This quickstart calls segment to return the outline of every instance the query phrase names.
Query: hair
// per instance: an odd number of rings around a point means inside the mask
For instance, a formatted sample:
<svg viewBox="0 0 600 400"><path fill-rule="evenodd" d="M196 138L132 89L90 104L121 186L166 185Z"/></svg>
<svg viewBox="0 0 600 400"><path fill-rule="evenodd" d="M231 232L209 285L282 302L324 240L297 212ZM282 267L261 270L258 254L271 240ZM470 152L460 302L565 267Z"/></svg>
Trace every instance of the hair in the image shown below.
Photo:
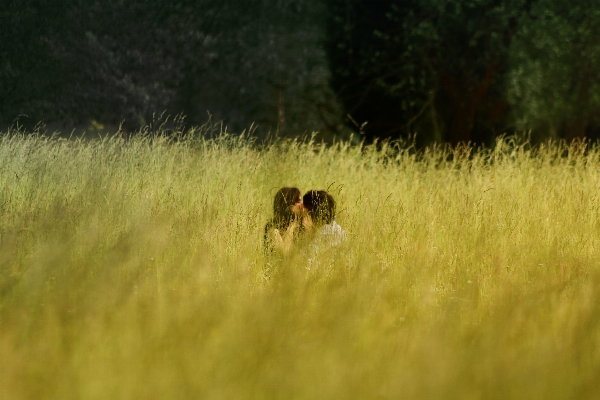
<svg viewBox="0 0 600 400"><path fill-rule="evenodd" d="M295 204L302 200L301 191L295 187L283 187L277 191L274 197L273 208L274 217L266 224L264 231L264 242L266 247L267 245L269 229L274 228L282 230L287 229L297 216L290 210Z"/></svg>
<svg viewBox="0 0 600 400"><path fill-rule="evenodd" d="M334 221L336 213L336 203L332 196L324 190L309 190L303 197L303 203L307 210L310 217L317 226L328 224Z"/></svg>

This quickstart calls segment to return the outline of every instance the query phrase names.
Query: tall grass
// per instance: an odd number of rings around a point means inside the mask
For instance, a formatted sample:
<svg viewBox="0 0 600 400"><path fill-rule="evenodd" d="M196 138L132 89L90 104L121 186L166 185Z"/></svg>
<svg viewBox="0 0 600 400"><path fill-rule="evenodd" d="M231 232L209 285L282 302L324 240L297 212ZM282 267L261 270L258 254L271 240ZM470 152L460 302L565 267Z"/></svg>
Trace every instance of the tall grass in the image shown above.
<svg viewBox="0 0 600 400"><path fill-rule="evenodd" d="M597 398L600 386L600 148L586 144L551 143L535 148L503 139L491 150L433 148L423 152L397 144L322 146L315 142L281 141L259 147L249 139L223 135L208 139L199 131L171 140L160 135L80 141L11 132L0 139L0 399L550 399ZM266 258L262 251L262 234L276 188L292 185L304 190L328 188L338 202L338 221L349 234L349 240L337 249L322 252L309 264L302 248L283 259Z"/></svg>

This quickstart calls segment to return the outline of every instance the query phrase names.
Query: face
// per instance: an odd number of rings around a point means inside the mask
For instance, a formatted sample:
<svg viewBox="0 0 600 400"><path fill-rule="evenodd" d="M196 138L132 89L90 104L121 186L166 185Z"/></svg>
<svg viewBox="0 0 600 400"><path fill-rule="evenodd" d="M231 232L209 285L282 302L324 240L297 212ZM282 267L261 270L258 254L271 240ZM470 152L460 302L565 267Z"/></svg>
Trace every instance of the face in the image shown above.
<svg viewBox="0 0 600 400"><path fill-rule="evenodd" d="M297 216L302 216L306 213L306 209L303 204L301 199L298 199L295 204L291 206L290 210Z"/></svg>

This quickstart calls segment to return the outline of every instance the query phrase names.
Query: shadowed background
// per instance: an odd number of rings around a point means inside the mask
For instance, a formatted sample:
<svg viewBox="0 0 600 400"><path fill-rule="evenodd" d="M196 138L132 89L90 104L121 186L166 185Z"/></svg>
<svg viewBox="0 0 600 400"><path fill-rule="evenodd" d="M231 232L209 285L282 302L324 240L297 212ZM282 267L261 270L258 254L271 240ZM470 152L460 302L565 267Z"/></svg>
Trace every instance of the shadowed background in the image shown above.
<svg viewBox="0 0 600 400"><path fill-rule="evenodd" d="M259 137L275 132L290 137L318 130L324 138L348 138L351 131L360 131L368 141L378 138L415 138L418 147L436 142L492 144L499 134L528 132L534 142L549 138L599 137L599 110L600 32L600 3L592 1L542 0L327 0L210 0L186 1L7 0L0 11L0 120L4 128L18 123L30 128L41 121L56 129L87 128L94 121L114 131L120 125L130 133L149 123L153 115L185 115L186 125L201 125L212 114L212 121L221 121L236 134L253 124Z"/></svg>

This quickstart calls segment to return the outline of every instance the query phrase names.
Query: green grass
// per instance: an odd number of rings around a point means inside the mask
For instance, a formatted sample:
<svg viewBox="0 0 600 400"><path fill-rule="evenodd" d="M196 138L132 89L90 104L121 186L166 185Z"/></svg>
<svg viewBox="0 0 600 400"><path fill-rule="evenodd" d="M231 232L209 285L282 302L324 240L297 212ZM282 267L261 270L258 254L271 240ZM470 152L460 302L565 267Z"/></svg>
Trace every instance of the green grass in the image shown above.
<svg viewBox="0 0 600 400"><path fill-rule="evenodd" d="M197 131L176 140L145 136L122 141L119 137L82 141L7 133L0 141L0 399L593 399L600 391L600 147L551 143L535 149L502 139L492 151L434 149L418 153L402 145L356 146L343 143L327 147L311 142L281 141L261 147L246 139L223 135L207 140ZM309 266L303 248L284 259L265 259L261 245L263 226L271 215L272 197L278 187L296 185L302 190L329 188L338 202L338 221L349 234L349 240L338 249L321 253Z"/></svg>

